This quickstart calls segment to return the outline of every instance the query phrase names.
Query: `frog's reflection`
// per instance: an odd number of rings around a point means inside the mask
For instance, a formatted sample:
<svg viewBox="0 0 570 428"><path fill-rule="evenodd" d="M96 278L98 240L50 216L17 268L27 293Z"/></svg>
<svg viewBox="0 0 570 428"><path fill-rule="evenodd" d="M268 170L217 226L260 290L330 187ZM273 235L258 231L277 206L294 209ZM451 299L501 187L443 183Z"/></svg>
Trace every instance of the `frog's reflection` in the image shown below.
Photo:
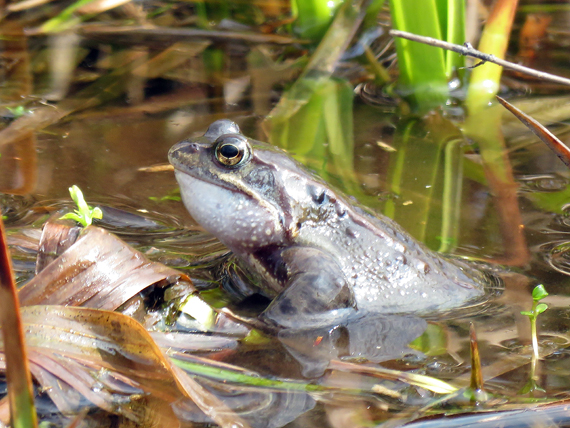
<svg viewBox="0 0 570 428"><path fill-rule="evenodd" d="M343 358L358 359L364 359L374 363L401 357L403 355L414 351L408 347L408 344L423 333L427 327L427 323L424 319L412 316L385 316L374 314L358 314L350 317L340 324L328 327L305 329L286 329L279 332L278 338L288 351L299 363L302 367L302 375L309 378L321 376L326 369L330 360Z"/></svg>

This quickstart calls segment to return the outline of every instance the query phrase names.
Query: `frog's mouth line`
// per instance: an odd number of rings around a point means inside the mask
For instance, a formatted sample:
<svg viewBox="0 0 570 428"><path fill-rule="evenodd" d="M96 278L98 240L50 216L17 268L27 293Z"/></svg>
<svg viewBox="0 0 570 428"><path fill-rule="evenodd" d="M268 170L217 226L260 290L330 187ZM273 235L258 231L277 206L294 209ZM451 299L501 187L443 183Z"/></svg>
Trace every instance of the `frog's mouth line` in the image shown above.
<svg viewBox="0 0 570 428"><path fill-rule="evenodd" d="M217 181L210 179L206 177L196 175L189 172L187 166L183 166L184 169L180 168L173 164L175 171L178 171L192 178L205 183L224 188L230 191L237 191L241 193L248 194L248 193L243 192L243 189L238 187L232 187L228 185L225 181L221 180Z"/></svg>

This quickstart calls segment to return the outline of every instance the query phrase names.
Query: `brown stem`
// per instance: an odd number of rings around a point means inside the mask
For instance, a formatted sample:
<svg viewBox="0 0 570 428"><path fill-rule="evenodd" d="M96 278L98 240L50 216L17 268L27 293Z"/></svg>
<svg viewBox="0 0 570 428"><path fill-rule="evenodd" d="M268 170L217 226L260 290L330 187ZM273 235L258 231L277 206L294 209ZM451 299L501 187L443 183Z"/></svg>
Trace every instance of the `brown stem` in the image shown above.
<svg viewBox="0 0 570 428"><path fill-rule="evenodd" d="M31 376L29 369L19 305L14 277L2 218L0 213L0 316L6 363L6 374L12 423L12 427L37 427L37 420L33 400L33 390Z"/></svg>

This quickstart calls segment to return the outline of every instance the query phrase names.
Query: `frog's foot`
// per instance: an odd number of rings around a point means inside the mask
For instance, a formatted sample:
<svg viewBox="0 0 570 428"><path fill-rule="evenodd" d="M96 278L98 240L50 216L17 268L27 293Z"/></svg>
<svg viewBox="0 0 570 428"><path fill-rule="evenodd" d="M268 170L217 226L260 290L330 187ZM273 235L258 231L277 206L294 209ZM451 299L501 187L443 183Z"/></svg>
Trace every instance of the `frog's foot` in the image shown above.
<svg viewBox="0 0 570 428"><path fill-rule="evenodd" d="M319 327L325 325L332 325L345 319L356 311L356 305L352 290L339 266L330 255L318 249L306 247L292 247L282 252L282 258L287 267L289 278L289 286L278 296L274 300L260 316L264 322L282 327L295 329Z"/></svg>

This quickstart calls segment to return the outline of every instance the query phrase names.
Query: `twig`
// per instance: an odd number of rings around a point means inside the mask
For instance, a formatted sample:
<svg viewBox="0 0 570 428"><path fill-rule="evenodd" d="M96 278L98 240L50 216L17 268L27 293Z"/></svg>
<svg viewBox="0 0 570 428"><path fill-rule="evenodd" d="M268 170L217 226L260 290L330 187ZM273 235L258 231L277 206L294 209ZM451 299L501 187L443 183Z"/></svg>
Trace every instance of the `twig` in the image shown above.
<svg viewBox="0 0 570 428"><path fill-rule="evenodd" d="M462 55L477 58L484 62L490 62L500 66L520 72L540 79L547 80L564 85L570 86L570 79L539 71L497 58L493 55L481 52L475 49L469 44L463 45L459 45L428 37L422 36L407 32L396 30L391 30L390 35L422 43L452 51Z"/></svg>
<svg viewBox="0 0 570 428"><path fill-rule="evenodd" d="M496 96L497 100L526 126L532 132L542 140L559 158L569 169L570 167L570 149L559 139L545 127L537 121L500 97Z"/></svg>

